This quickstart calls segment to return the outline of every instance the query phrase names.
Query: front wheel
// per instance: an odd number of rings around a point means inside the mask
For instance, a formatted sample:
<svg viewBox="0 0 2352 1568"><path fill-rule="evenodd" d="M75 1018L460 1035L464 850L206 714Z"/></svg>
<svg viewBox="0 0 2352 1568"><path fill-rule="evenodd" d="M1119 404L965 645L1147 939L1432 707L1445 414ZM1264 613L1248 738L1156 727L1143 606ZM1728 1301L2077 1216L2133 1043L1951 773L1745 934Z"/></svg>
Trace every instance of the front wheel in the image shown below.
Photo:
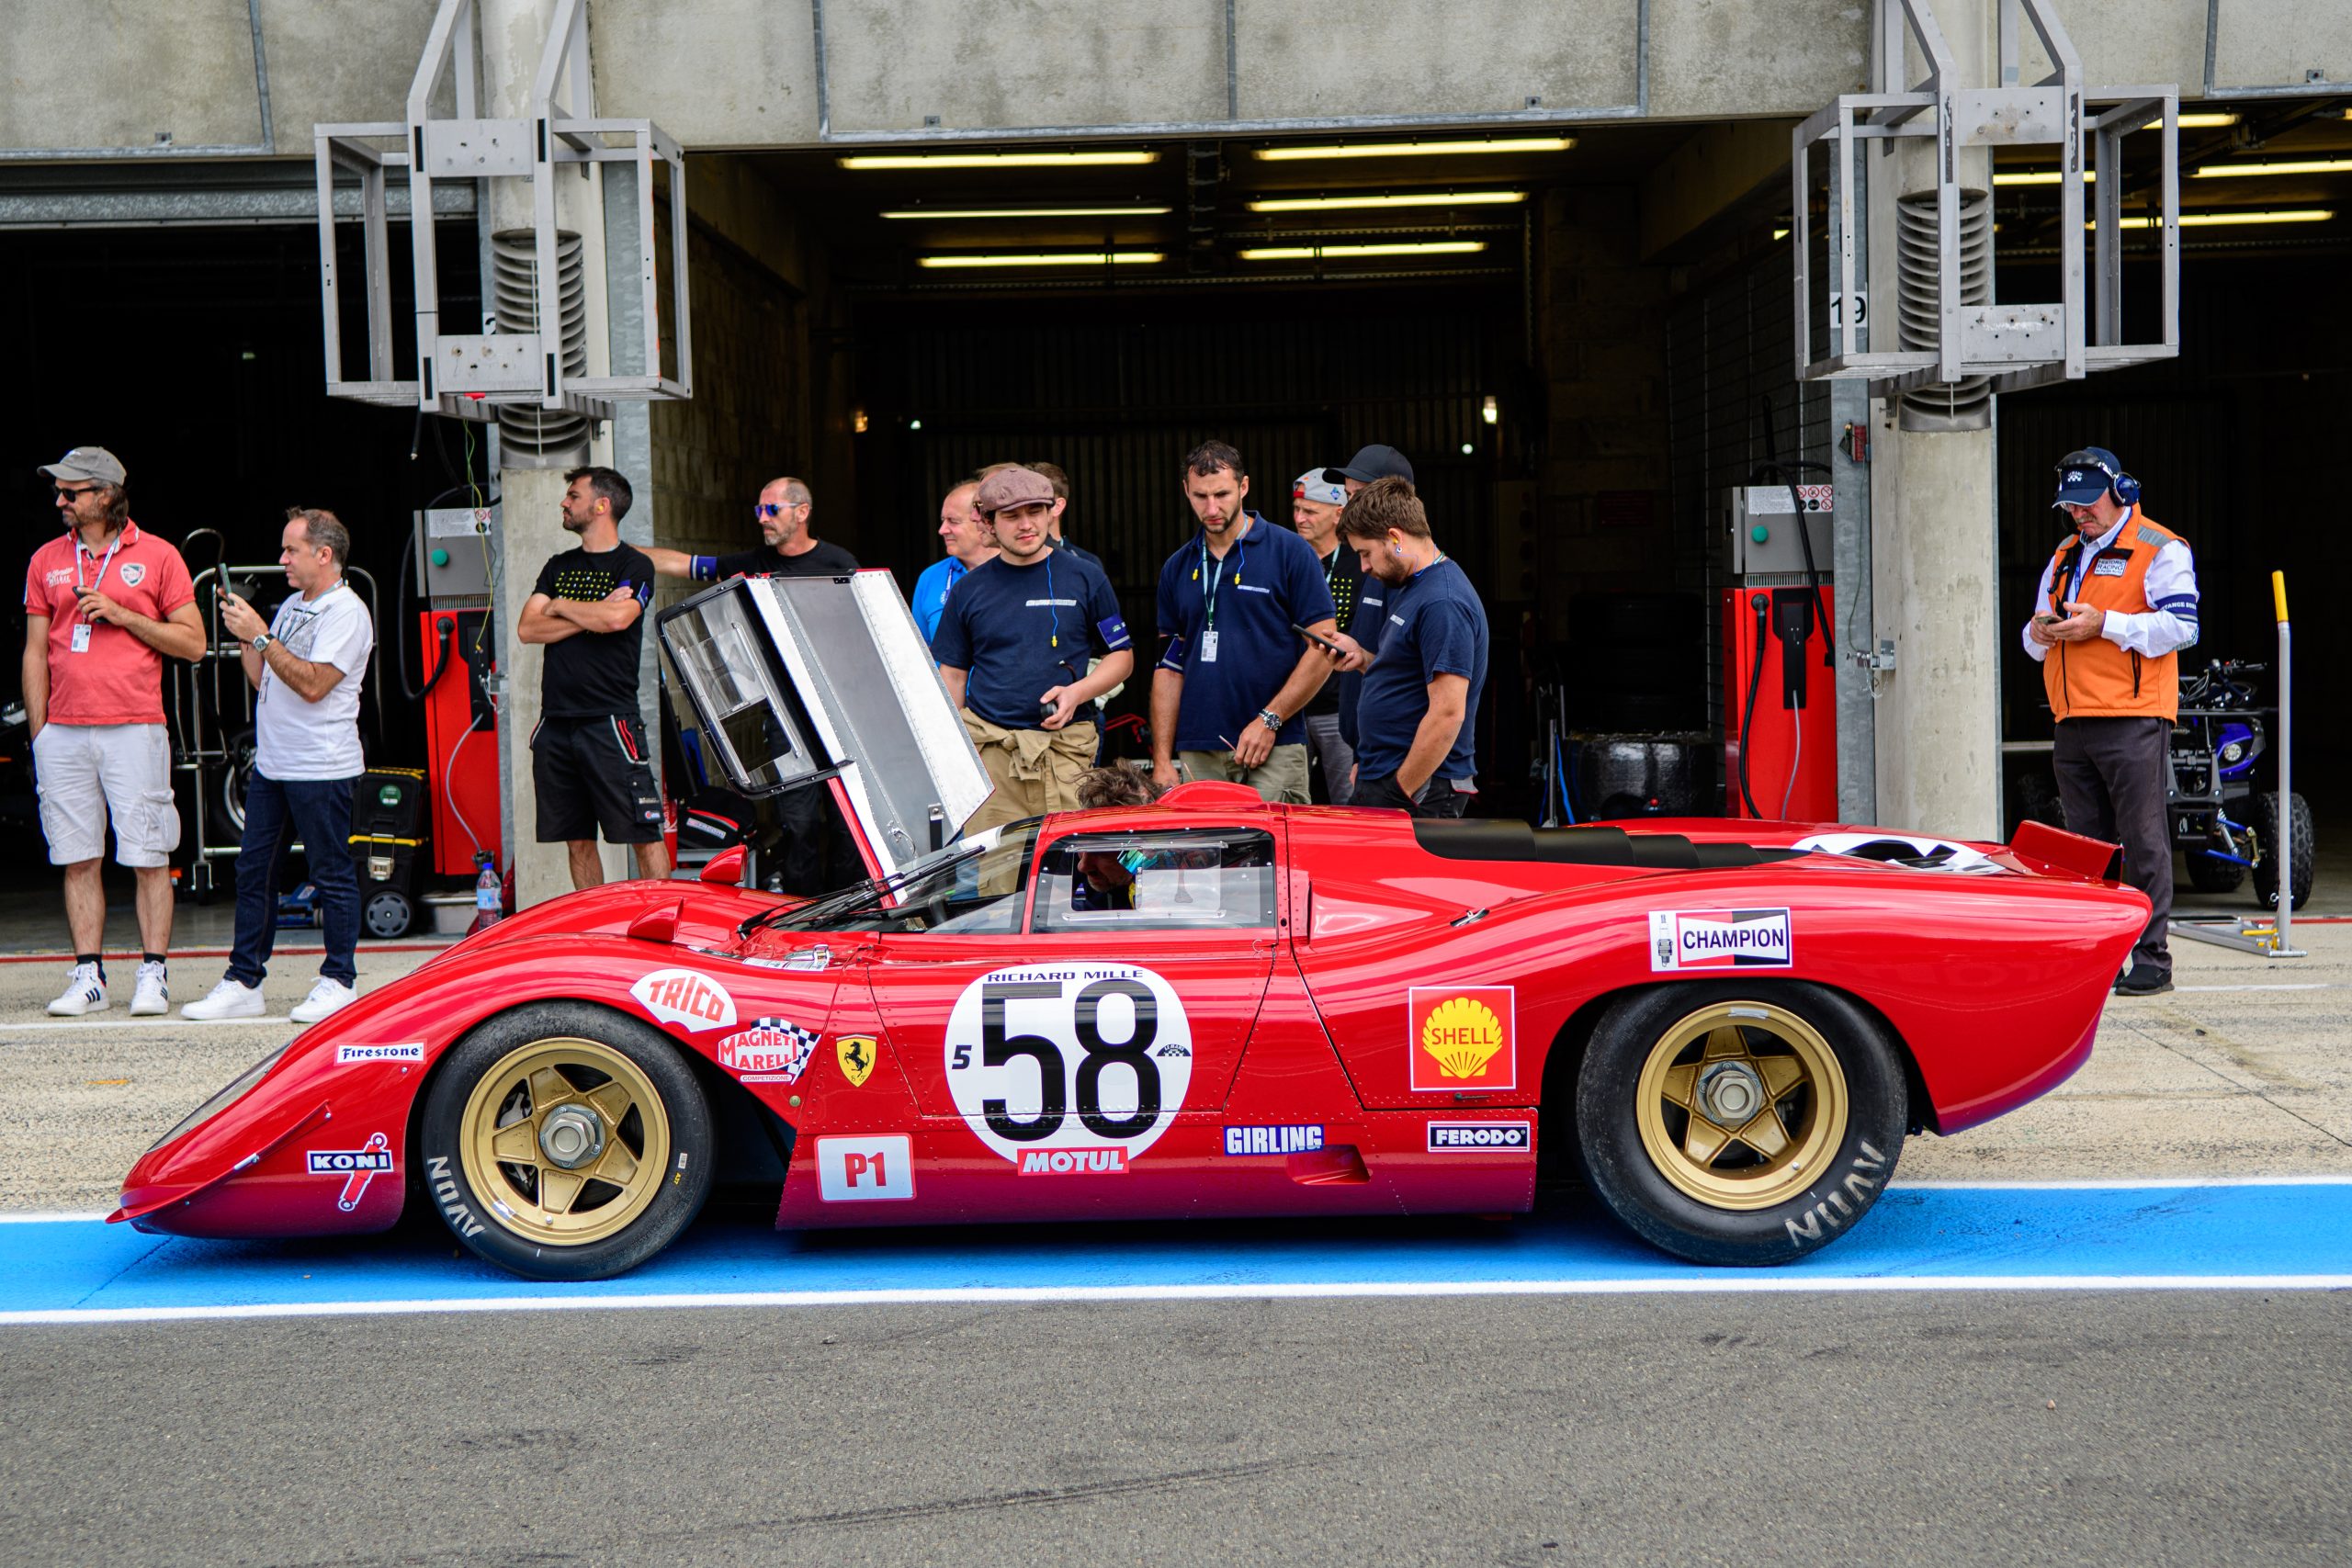
<svg viewBox="0 0 2352 1568"><path fill-rule="evenodd" d="M1836 1239L1868 1210L1892 1178L1908 1119L1906 1084L1894 1049L1855 1004L1818 987L1783 982L1737 986L1675 986L1638 992L1614 1004L1598 1024L1579 1073L1575 1110L1587 1182L1621 1221L1649 1242L1682 1258L1711 1265L1764 1265L1792 1261Z"/></svg>
<svg viewBox="0 0 2352 1568"><path fill-rule="evenodd" d="M443 1062L426 1100L421 1136L422 1167L434 1201L459 1242L488 1260L533 1280L581 1280L616 1276L650 1258L683 1231L701 1208L711 1180L713 1139L710 1115L697 1081L665 1036L636 1021L582 1003L541 1001L496 1016L473 1031Z"/></svg>
<svg viewBox="0 0 2352 1568"><path fill-rule="evenodd" d="M2310 809L2300 793L2290 796L2283 823L2277 793L2257 793L2248 800L2249 820L2260 849L2252 873L2256 900L2262 908L2276 909L2279 899L2278 859L2282 845L2291 852L2292 908L2301 909L2309 902L2314 881L2315 837Z"/></svg>

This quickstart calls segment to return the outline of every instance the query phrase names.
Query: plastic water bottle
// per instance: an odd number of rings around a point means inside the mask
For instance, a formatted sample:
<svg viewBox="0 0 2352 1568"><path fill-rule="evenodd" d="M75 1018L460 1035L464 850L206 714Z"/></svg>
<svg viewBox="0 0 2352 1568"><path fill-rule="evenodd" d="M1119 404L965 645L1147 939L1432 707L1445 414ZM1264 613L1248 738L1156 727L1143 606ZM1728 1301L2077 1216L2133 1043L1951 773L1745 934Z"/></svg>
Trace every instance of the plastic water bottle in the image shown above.
<svg viewBox="0 0 2352 1568"><path fill-rule="evenodd" d="M483 930L502 918L502 884L491 853L479 851L475 856L478 871L475 886L477 913L469 930L469 934Z"/></svg>

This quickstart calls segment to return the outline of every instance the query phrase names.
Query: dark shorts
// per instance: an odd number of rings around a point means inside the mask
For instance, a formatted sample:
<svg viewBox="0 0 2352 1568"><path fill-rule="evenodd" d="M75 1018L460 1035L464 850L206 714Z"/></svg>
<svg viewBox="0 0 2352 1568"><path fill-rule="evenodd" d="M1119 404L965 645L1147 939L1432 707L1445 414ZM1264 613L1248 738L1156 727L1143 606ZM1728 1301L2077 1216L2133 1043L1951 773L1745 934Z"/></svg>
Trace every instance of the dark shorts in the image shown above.
<svg viewBox="0 0 2352 1568"><path fill-rule="evenodd" d="M587 718L544 718L531 739L538 842L594 840L601 827L605 840L616 844L650 844L662 837L662 801L641 721L632 716Z"/></svg>

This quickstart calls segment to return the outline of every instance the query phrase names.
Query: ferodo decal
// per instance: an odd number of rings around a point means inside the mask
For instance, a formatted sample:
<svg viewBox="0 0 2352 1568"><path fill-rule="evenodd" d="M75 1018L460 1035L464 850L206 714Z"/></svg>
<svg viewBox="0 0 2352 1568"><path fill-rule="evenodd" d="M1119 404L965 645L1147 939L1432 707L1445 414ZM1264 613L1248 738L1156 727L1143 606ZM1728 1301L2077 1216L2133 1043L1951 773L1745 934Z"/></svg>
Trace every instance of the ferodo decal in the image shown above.
<svg viewBox="0 0 2352 1568"><path fill-rule="evenodd" d="M836 1045L837 1062L844 1077L853 1088L862 1087L873 1071L876 1058L876 1042L873 1036L845 1035L838 1038Z"/></svg>
<svg viewBox="0 0 2352 1568"><path fill-rule="evenodd" d="M424 1059L424 1045L421 1043L396 1044L338 1044L334 1062L339 1066L362 1063L400 1063L421 1064Z"/></svg>
<svg viewBox="0 0 2352 1568"><path fill-rule="evenodd" d="M716 1043L717 1060L721 1068L736 1075L741 1081L797 1083L813 1058L820 1035L780 1018L760 1018L746 1029L721 1038Z"/></svg>
<svg viewBox="0 0 2352 1568"><path fill-rule="evenodd" d="M691 1032L732 1026L737 1022L736 1006L730 994L716 981L697 972L678 968L666 968L648 973L631 987L630 994L656 1021L680 1024Z"/></svg>
<svg viewBox="0 0 2352 1568"><path fill-rule="evenodd" d="M1024 1175L1122 1174L1163 1134L1184 1104L1193 1064L1189 1020L1175 990L1163 977L1142 966L1105 964L1030 965L995 970L966 987L950 1015L944 1039L947 1083L957 1111L979 1140ZM1166 1054L1158 1048L1171 1044L1185 1048L1182 1054Z"/></svg>
<svg viewBox="0 0 2352 1568"><path fill-rule="evenodd" d="M909 1135L824 1136L816 1141L820 1201L910 1200L916 1195Z"/></svg>
<svg viewBox="0 0 2352 1568"><path fill-rule="evenodd" d="M338 1209L346 1213L356 1209L376 1174L390 1174L394 1168L394 1156L390 1152L388 1134L380 1131L372 1134L359 1150L310 1150L306 1156L306 1168L311 1175L341 1175L346 1178L338 1199Z"/></svg>
<svg viewBox="0 0 2352 1568"><path fill-rule="evenodd" d="M1427 1152L1433 1153L1525 1153L1532 1148L1531 1124L1525 1121L1509 1122L1431 1122L1427 1128Z"/></svg>
<svg viewBox="0 0 2352 1568"><path fill-rule="evenodd" d="M1792 961L1790 910L1783 908L1652 911L1649 915L1650 956L1653 972L1669 972L1791 967Z"/></svg>
<svg viewBox="0 0 2352 1568"><path fill-rule="evenodd" d="M1512 987L1413 987L1408 990L1409 1080L1412 1090L1505 1089L1516 1086L1515 1005Z"/></svg>

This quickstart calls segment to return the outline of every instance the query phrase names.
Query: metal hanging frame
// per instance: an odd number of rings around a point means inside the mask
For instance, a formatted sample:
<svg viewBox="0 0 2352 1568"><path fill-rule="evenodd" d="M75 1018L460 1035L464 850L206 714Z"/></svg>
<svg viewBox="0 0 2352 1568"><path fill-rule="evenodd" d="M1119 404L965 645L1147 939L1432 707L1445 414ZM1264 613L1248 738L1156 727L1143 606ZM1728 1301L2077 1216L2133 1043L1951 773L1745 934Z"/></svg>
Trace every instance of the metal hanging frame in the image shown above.
<svg viewBox="0 0 2352 1568"><path fill-rule="evenodd" d="M1997 394L2178 355L2179 241L2178 89L2172 85L2087 89L2072 39L2044 0L2002 0L1997 12L2001 85L1988 89L1961 85L1955 61L1926 0L1876 0L1871 93L1843 95L1792 131L1796 374L1801 380L1866 378L1873 396L1889 396L1926 385L1986 376ZM1831 264L1844 299L1860 299L1855 235L1856 148L1861 141L1894 137L1932 138L1937 160L1939 333L1935 351L1863 351L1855 310L1832 323L1832 353L1812 359L1814 305L1809 246L1812 148L1824 141L1835 145L1830 184L1838 209ZM1967 146L2036 144L2061 147L2061 300L2054 304L1964 304L1962 296L1958 151ZM2122 342L2121 140L2156 118L2161 146L2162 340L2140 344ZM2031 87L2019 85L2019 11L2057 69ZM1928 64L1923 80L1900 91L1907 43L1916 43ZM2086 195L2096 184L2095 244L2085 245ZM2096 181L2086 180L2086 138L2091 141Z"/></svg>
<svg viewBox="0 0 2352 1568"><path fill-rule="evenodd" d="M617 401L684 400L693 395L684 169L679 144L648 119L594 116L585 0L559 0L525 118L483 118L478 115L474 0L441 0L408 94L405 120L315 126L326 390L330 396L488 423L500 406L538 407L609 420ZM633 164L643 312L649 326L642 365L636 373L568 377L562 366L560 321L541 320L535 333L445 334L441 333L434 223L410 220L417 339L414 377L402 379L395 368L386 187L395 170L405 170L413 214L431 212L435 180L517 177L532 181L537 299L560 301L554 178L559 166L577 166L584 179L597 164ZM368 367L365 379L345 378L334 200L339 173L360 177ZM667 168L673 265L668 296L676 351L676 375L662 374L660 333L662 290L656 262L654 165ZM453 78L456 117L434 118L431 101L446 75Z"/></svg>

